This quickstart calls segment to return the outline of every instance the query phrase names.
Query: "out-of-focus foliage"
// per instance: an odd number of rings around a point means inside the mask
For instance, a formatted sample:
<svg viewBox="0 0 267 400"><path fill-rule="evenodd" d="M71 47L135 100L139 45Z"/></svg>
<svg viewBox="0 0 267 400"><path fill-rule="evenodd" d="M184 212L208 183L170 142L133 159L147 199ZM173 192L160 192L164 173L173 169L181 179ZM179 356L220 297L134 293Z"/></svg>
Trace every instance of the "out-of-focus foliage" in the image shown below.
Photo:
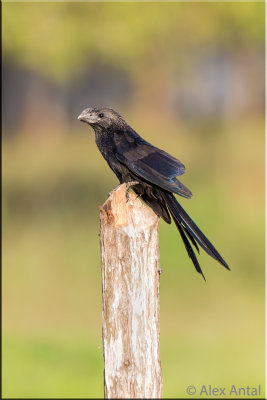
<svg viewBox="0 0 267 400"><path fill-rule="evenodd" d="M140 68L146 71L163 65L182 68L188 57L199 51L200 42L205 43L205 49L215 49L218 44L227 46L229 51L239 50L244 47L256 46L261 43L264 32L264 18L264 4L250 2L245 4L224 3L194 4L194 10L192 14L192 5L170 3L162 5L162 3L70 3L27 3L3 3L3 53L6 57L60 81L77 77L96 59L104 60L105 63L112 63L128 70L134 75L141 73ZM166 52L166 46L171 48L174 43L177 48L177 52Z"/></svg>
<svg viewBox="0 0 267 400"><path fill-rule="evenodd" d="M207 278L206 284L195 272L174 225L160 224L161 269L160 297L161 313L161 349L164 397L186 397L186 386L194 384L198 389L204 384L220 387L261 385L264 397L264 72L264 3L167 3L93 3L34 3L26 2L3 4L4 109L3 176L3 395L7 398L103 397L103 361L101 337L101 287L98 208L118 182L96 149L92 130L75 119L83 107L101 102L116 107L145 139L179 158L186 166L186 173L181 179L193 192L192 200L180 199L181 203L218 249L230 266L230 273L201 251L200 262Z"/></svg>
<svg viewBox="0 0 267 400"><path fill-rule="evenodd" d="M103 393L103 361L101 337L101 292L98 205L104 202L109 191L118 183L97 151L90 129L82 125L69 136L56 141L15 139L4 143L3 178L3 265L4 297L3 320L4 325L3 394L7 397L101 397ZM181 200L182 204L223 255L231 267L230 273L201 251L200 260L207 279L206 284L195 271L174 225L160 224L161 267L163 271L160 284L161 326L161 352L163 372L163 397L185 397L187 385L194 384L199 388L204 383L219 386L261 384L264 391L264 139L264 122L247 121L231 127L227 125L220 135L211 136L205 143L200 135L181 130L177 136L175 125L168 127L168 143L162 144L162 131L156 120L149 140L177 156L186 164L187 172L181 179L194 192L191 200ZM145 133L151 127L140 121Z"/></svg>

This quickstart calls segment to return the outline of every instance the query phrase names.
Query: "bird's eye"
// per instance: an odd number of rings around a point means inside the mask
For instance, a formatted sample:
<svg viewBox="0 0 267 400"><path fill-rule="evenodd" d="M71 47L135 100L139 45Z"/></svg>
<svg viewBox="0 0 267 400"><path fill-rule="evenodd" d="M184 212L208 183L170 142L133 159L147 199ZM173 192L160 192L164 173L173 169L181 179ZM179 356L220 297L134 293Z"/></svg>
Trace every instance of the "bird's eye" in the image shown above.
<svg viewBox="0 0 267 400"><path fill-rule="evenodd" d="M105 117L104 116L104 113L100 113L97 115L101 118Z"/></svg>

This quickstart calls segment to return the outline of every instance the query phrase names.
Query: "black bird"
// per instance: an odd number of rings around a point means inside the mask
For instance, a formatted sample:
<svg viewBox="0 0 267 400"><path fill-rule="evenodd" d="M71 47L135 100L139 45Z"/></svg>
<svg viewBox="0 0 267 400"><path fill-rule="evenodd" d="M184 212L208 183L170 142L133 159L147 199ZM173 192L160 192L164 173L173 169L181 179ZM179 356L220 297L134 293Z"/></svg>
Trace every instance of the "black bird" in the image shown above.
<svg viewBox="0 0 267 400"><path fill-rule="evenodd" d="M215 248L180 205L173 194L174 193L186 198L190 198L193 194L175 177L183 174L185 171L185 166L177 159L160 149L152 145L139 136L126 122L119 114L110 108L102 107L89 107L80 114L78 119L90 125L95 130L95 141L101 153L121 183L129 183L136 194L141 197L146 204L151 207L156 214L170 224L171 222L171 215L181 236L189 256L198 272L205 278L193 249L192 244L199 251L198 244L212 257L221 263L225 268L230 269L227 264Z"/></svg>

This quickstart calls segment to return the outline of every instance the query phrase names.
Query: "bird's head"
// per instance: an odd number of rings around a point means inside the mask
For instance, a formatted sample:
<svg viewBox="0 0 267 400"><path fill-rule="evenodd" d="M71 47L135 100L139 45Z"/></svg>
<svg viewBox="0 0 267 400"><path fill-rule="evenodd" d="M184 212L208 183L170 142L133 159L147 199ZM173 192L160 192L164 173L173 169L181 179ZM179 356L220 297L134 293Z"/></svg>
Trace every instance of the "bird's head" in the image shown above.
<svg viewBox="0 0 267 400"><path fill-rule="evenodd" d="M89 107L82 111L82 113L78 116L78 120L79 120L88 124L95 128L100 127L98 128L106 129L112 127L121 127L126 124L122 117L116 112L113 109L105 107Z"/></svg>

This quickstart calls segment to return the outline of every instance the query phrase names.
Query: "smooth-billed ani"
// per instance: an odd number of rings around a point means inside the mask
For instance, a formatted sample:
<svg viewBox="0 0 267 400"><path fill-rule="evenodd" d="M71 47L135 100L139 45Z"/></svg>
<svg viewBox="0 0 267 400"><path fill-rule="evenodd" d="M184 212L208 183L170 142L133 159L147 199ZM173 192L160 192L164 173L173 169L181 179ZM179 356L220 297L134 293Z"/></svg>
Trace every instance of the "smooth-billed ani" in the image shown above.
<svg viewBox="0 0 267 400"><path fill-rule="evenodd" d="M205 278L191 244L199 251L198 244L212 257L221 263L225 268L229 269L227 264L218 252L185 211L178 202L173 194L174 193L186 198L190 198L193 194L175 177L183 174L185 170L185 166L177 159L162 150L155 147L143 139L130 127L120 115L112 109L104 107L89 107L80 114L78 119L90 125L95 130L95 141L101 153L121 183L127 183L134 182L132 188L137 195L141 197L146 204L151 207L156 214L170 224L171 222L171 215L176 225L181 236L187 251L197 271Z"/></svg>

